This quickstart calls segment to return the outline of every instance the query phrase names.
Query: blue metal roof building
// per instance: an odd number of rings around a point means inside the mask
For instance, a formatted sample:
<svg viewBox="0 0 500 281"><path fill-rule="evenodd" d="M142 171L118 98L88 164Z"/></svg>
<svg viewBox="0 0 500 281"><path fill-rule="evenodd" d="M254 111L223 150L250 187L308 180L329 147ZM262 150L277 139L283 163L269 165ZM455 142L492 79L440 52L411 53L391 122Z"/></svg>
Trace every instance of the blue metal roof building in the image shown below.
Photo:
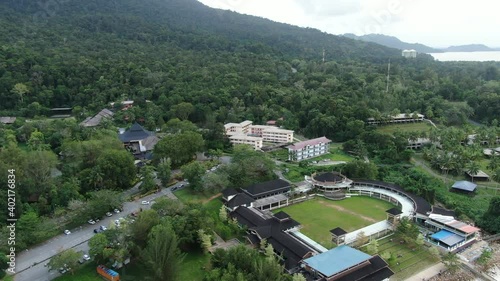
<svg viewBox="0 0 500 281"><path fill-rule="evenodd" d="M328 277L336 274L360 264L370 259L372 257L367 254L355 249L348 246L343 245L323 253L304 260L304 263L315 271L319 272L322 276Z"/></svg>
<svg viewBox="0 0 500 281"><path fill-rule="evenodd" d="M456 234L446 230L439 230L441 231L435 233L430 237L433 239L437 241L438 241L438 245L441 243L443 243L449 247L452 247L461 242L465 240L464 237L462 237Z"/></svg>
<svg viewBox="0 0 500 281"><path fill-rule="evenodd" d="M476 189L477 185L471 182L467 181L458 181L453 184L452 188L455 189L463 191L472 192Z"/></svg>

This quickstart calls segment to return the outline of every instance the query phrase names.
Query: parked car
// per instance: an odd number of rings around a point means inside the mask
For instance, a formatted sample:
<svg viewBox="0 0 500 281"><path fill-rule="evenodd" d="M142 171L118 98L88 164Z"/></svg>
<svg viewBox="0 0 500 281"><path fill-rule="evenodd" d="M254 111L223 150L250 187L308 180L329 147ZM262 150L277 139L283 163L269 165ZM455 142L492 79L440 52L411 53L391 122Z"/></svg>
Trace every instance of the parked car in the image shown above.
<svg viewBox="0 0 500 281"><path fill-rule="evenodd" d="M107 227L103 225L101 227L100 225L100 230L104 231L107 230Z"/></svg>
<svg viewBox="0 0 500 281"><path fill-rule="evenodd" d="M118 209L114 209L114 213L118 214L119 212L120 214L120 210Z"/></svg>
<svg viewBox="0 0 500 281"><path fill-rule="evenodd" d="M175 191L179 188L177 187L173 187L172 186L171 191Z"/></svg>
<svg viewBox="0 0 500 281"><path fill-rule="evenodd" d="M142 201L141 204L144 205L148 205L151 203L148 201Z"/></svg>
<svg viewBox="0 0 500 281"><path fill-rule="evenodd" d="M93 225L97 222L95 221L92 219L91 218L88 222L89 224Z"/></svg>
<svg viewBox="0 0 500 281"><path fill-rule="evenodd" d="M86 261L90 260L90 256L86 254L84 254L83 257L84 260Z"/></svg>
<svg viewBox="0 0 500 281"><path fill-rule="evenodd" d="M111 212L107 212L106 215L107 217L111 217L112 215L112 213Z"/></svg>
<svg viewBox="0 0 500 281"><path fill-rule="evenodd" d="M102 232L102 230L98 228L96 229L94 229L94 233L97 233L95 234Z"/></svg>
<svg viewBox="0 0 500 281"><path fill-rule="evenodd" d="M72 233L68 230L64 230L64 234L69 235Z"/></svg>

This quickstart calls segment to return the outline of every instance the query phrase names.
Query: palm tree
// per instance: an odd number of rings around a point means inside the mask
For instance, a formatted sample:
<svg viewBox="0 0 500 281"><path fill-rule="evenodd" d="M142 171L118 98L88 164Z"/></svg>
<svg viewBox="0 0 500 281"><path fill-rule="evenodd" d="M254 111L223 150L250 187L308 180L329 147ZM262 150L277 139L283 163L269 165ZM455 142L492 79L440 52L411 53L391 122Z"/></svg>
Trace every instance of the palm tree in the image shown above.
<svg viewBox="0 0 500 281"><path fill-rule="evenodd" d="M443 258L442 260L445 265L452 274L456 272L459 268L460 263L459 259L457 255L450 252L448 252Z"/></svg>
<svg viewBox="0 0 500 281"><path fill-rule="evenodd" d="M500 157L498 156L493 156L493 157L490 161L487 167L489 168L487 169L493 170L493 171L500 167Z"/></svg>
<svg viewBox="0 0 500 281"><path fill-rule="evenodd" d="M474 179L474 176L480 171L480 167L478 163L475 161L470 161L466 166L467 171L471 177L473 183Z"/></svg>

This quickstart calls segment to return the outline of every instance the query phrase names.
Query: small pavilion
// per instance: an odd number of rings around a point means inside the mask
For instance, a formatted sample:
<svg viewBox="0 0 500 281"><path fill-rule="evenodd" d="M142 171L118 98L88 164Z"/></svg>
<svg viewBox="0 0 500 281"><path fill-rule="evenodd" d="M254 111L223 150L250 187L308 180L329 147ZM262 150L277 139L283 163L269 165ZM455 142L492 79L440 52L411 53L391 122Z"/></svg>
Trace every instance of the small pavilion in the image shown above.
<svg viewBox="0 0 500 281"><path fill-rule="evenodd" d="M333 229L329 231L332 235L332 242L339 246L345 244L345 237L347 233L345 230L339 227Z"/></svg>

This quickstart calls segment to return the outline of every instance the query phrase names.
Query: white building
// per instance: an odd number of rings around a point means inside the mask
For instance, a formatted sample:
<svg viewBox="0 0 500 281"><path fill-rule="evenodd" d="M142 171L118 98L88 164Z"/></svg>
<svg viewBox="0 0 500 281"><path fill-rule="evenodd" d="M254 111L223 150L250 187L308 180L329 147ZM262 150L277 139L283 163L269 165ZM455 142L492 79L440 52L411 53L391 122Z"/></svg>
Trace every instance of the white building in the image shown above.
<svg viewBox="0 0 500 281"><path fill-rule="evenodd" d="M367 119L367 124L374 125L379 124L400 123L406 123L421 122L425 120L425 116L423 114L415 113L406 114L402 113L404 114L399 114L392 116L388 116L384 118L380 119L370 118Z"/></svg>
<svg viewBox="0 0 500 281"><path fill-rule="evenodd" d="M261 137L247 136L249 135L239 134L234 134L236 135L229 136L229 139L232 144L242 144L251 145L257 150L261 149L263 145L263 142Z"/></svg>
<svg viewBox="0 0 500 281"><path fill-rule="evenodd" d="M250 126L252 125L252 121L247 120L240 123L228 123L224 125L225 129L225 133L227 137L228 136L239 134L245 134L245 135L249 134L250 130Z"/></svg>
<svg viewBox="0 0 500 281"><path fill-rule="evenodd" d="M225 133L229 138L230 142L234 144L247 144L254 145L255 149L259 149L262 148L263 142L278 143L292 143L294 131L282 129L274 126L260 125L253 125L251 121L246 120L240 123L228 123L224 125L225 129Z"/></svg>
<svg viewBox="0 0 500 281"><path fill-rule="evenodd" d="M416 58L417 54L417 51L412 49L410 50L403 50L402 52L402 56L406 58Z"/></svg>
<svg viewBox="0 0 500 281"><path fill-rule="evenodd" d="M274 127L270 126L267 127L269 128L264 129L262 135L263 141L265 142L278 143L292 143L293 141L293 137L294 131L292 130L287 130Z"/></svg>
<svg viewBox="0 0 500 281"><path fill-rule="evenodd" d="M299 161L319 156L324 154L329 153L329 145L332 141L325 137L321 137L314 139L305 141L293 144L287 147L289 152L289 161Z"/></svg>

